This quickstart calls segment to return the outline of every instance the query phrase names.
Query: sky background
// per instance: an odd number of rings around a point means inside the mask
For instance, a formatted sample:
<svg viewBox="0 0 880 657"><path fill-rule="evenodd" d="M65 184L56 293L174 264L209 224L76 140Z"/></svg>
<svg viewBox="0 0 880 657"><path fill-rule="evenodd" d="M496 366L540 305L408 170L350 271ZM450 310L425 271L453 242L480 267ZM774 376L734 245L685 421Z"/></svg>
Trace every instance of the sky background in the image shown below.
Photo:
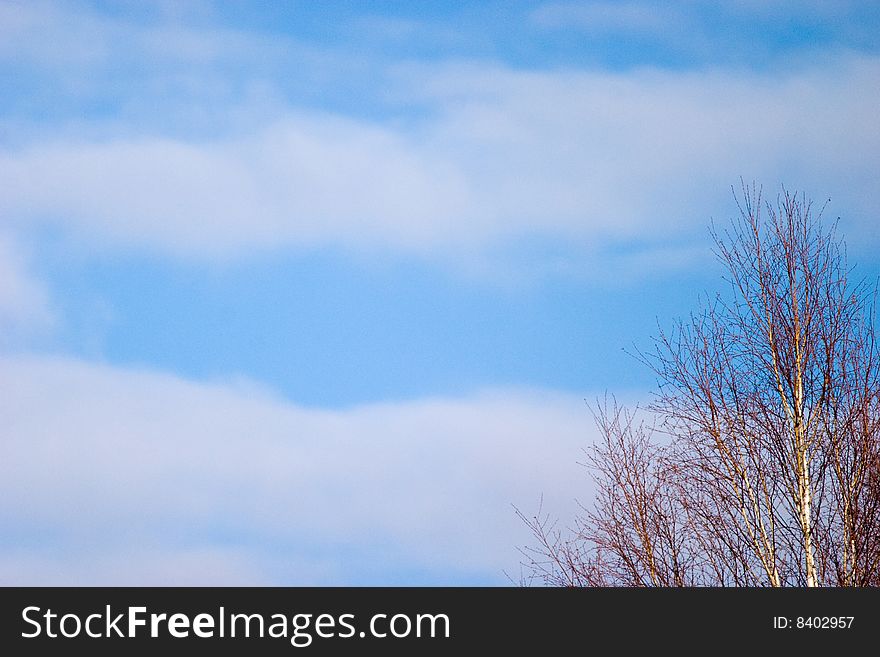
<svg viewBox="0 0 880 657"><path fill-rule="evenodd" d="M772 201L784 186L808 194L838 223L858 272L870 277L880 271L880 5L874 2L267 2L55 2L0 0L0 467L0 584L503 585L520 576L518 547L530 542L512 507L534 514L540 502L564 525L590 496L590 482L578 462L595 434L586 401L610 391L630 404L649 400L654 378L629 352L650 347L652 335L695 308L700 293L723 287L708 230L737 214L730 186L756 179Z"/></svg>

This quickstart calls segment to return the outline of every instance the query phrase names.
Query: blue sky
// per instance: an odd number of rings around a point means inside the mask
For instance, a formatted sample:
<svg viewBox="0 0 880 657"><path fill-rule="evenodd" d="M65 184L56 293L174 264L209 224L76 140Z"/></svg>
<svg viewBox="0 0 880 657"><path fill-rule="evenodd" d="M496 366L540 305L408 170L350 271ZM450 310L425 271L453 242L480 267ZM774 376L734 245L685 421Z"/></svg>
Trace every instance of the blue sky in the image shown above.
<svg viewBox="0 0 880 657"><path fill-rule="evenodd" d="M783 184L828 204L862 273L877 272L880 148L880 9L873 2L155 2L0 2L0 382L9 456L2 461L0 580L13 583L504 584L527 537L510 505L534 511L539 497L565 520L590 490L577 461L593 430L584 400L609 390L632 402L648 399L653 377L625 351L646 347L657 330L694 308L699 293L721 285L706 226L724 223L736 210L730 187L755 178L772 199Z"/></svg>

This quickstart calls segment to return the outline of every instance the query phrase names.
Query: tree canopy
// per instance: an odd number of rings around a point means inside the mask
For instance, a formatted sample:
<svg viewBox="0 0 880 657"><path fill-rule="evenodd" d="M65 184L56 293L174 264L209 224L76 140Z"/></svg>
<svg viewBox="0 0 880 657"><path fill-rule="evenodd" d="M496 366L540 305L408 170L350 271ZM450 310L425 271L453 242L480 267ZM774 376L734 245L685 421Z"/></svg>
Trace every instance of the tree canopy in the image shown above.
<svg viewBox="0 0 880 657"><path fill-rule="evenodd" d="M525 550L528 576L555 585L684 586L868 586L880 584L880 371L874 324L874 286L852 281L843 242L806 196L784 191L771 203L754 183L735 195L740 214L726 230L712 230L717 255L726 272L727 288L654 340L654 349L636 356L656 373L658 386L652 401L641 409L625 409L610 396L593 408L601 439L587 450L587 463L595 483L596 496L567 531L560 530L543 515L525 518L538 544Z"/></svg>

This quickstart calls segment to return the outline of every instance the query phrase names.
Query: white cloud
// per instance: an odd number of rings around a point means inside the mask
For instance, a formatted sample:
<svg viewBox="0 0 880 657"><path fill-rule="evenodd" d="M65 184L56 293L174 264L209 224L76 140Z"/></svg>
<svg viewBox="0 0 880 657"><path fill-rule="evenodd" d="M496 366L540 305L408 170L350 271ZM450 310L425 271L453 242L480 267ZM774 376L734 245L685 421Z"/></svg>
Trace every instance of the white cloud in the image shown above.
<svg viewBox="0 0 880 657"><path fill-rule="evenodd" d="M0 217L26 232L32 224L60 226L91 244L144 248L193 258L235 258L264 250L331 246L382 253L399 252L479 266L536 239L558 241L600 261L595 270L608 269L607 246L630 241L683 252L704 238L708 218L731 212L729 186L741 176L760 180L774 190L780 182L835 199L830 211L844 215L843 229L856 233L854 242L877 244L871 225L880 207L874 177L880 163L880 128L875 118L880 58L836 52L820 64L807 58L783 73L706 69L687 71L520 70L485 63L390 66L377 57L353 63L342 52L305 45L289 38L216 27L207 4L182 17L172 8L143 9L149 20L124 19L64 3L0 4L0 58L56 81L74 109L106 105L112 120L25 122L8 117L0 153ZM630 30L667 33L683 24L680 9L657 10L635 3L545 4L531 18L542 24L578 23L599 31ZM320 105L322 94L350 98L348 117L285 101L292 85ZM362 93L374 107L363 116L354 105ZM537 270L576 269L581 265L538 263ZM391 29L406 32L416 25L391 22ZM25 94L20 110L41 101Z"/></svg>
<svg viewBox="0 0 880 657"><path fill-rule="evenodd" d="M0 328L3 332L0 342L6 341L12 334L16 334L24 330L28 332L35 331L39 332L50 328L54 322L54 316L46 287L32 273L28 255L20 243L9 235L0 232Z"/></svg>
<svg viewBox="0 0 880 657"><path fill-rule="evenodd" d="M11 2L0 3L0 58L19 65L30 64L46 69L63 70L67 72L93 73L119 65L137 65L135 73L143 73L144 69L156 70L165 65L201 65L246 59L251 63L261 56L276 55L296 44L265 35L254 37L243 31L209 26L212 9L206 6L199 8L196 3L153 4L129 8L134 19L110 12L102 13L77 3L33 0L27 3Z"/></svg>
<svg viewBox="0 0 880 657"><path fill-rule="evenodd" d="M443 163L426 158L394 132L348 120L325 117L290 117L287 121L265 127L250 138L198 145L165 139L140 139L93 144L68 144L39 147L0 159L0 178L20 190L0 204L11 216L33 216L71 225L88 236L130 244L143 244L183 254L227 254L259 248L336 243L347 245L419 246L455 239L453 230L447 236L443 222L458 222L467 208L463 205L455 172Z"/></svg>
<svg viewBox="0 0 880 657"><path fill-rule="evenodd" d="M436 399L375 405L337 411L303 409L245 387L193 383L163 374L125 370L62 359L23 357L0 360L0 413L4 428L4 457L0 463L0 527L7 540L0 545L0 577L6 583L361 583L405 580L407 571L427 582L452 582L463 576L503 583L502 568L517 572L517 546L528 542L527 532L515 518L511 503L532 511L542 491L552 508L570 512L574 495L588 493L587 478L576 462L592 433L591 416L580 399L544 393L491 392L466 399Z"/></svg>
<svg viewBox="0 0 880 657"><path fill-rule="evenodd" d="M729 186L743 176L834 197L833 212L846 215L857 230L880 210L873 173L880 164L880 130L875 115L880 59L844 57L821 67L778 75L717 70L697 72L527 72L483 65L423 66L399 69L392 98L404 109L416 105L430 111L402 122L381 122L289 110L285 119L254 126L249 135L202 141L140 136L90 141L39 141L0 153L1 213L21 225L42 221L64 226L92 241L148 248L194 257L237 256L268 248L298 248L329 244L355 250L399 251L456 258L539 236L589 247L615 241L702 237L709 216L730 212Z"/></svg>
<svg viewBox="0 0 880 657"><path fill-rule="evenodd" d="M428 77L423 86L425 94L444 108L444 120L438 124L438 144L453 144L477 157L457 157L469 180L480 180L479 188L490 191L495 216L511 218L512 229L555 230L574 236L653 236L679 228L705 224L707 214L717 207L729 207L729 186L741 175L757 177L774 186L778 181L838 191L859 211L880 207L869 178L879 163L880 128L872 115L880 76L880 59L848 58L821 68L778 75L718 70L691 72L644 70L617 74L594 72L526 72L462 65Z"/></svg>
<svg viewBox="0 0 880 657"><path fill-rule="evenodd" d="M88 548L73 554L61 548L43 548L0 550L0 581L5 586L112 586L122 583L133 586L210 586L219 583L230 586L269 586L273 585L250 556L239 549L212 548L145 549L133 543L120 548L119 544L108 547L99 545L96 538ZM306 577L314 573L316 580L325 575L318 565L303 572Z"/></svg>

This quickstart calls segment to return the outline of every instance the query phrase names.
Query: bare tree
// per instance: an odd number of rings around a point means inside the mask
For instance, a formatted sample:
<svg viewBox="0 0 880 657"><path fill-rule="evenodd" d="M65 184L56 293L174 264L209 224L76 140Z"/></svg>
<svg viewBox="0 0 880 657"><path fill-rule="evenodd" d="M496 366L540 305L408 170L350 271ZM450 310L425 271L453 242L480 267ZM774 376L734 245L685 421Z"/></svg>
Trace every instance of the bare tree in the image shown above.
<svg viewBox="0 0 880 657"><path fill-rule="evenodd" d="M806 197L784 191L774 204L763 202L760 189L743 185L737 204L741 214L727 231L713 231L717 256L724 265L730 289L656 339L654 351L638 355L657 375L659 386L654 402L643 411L631 412L608 400L594 414L603 439L588 452L588 464L596 484L597 498L568 532L559 531L544 517L525 518L539 544L526 550L528 573L549 584L656 586L730 585L769 586L880 586L880 367L874 329L873 299L867 286L851 284L843 246L833 227L824 228Z"/></svg>

